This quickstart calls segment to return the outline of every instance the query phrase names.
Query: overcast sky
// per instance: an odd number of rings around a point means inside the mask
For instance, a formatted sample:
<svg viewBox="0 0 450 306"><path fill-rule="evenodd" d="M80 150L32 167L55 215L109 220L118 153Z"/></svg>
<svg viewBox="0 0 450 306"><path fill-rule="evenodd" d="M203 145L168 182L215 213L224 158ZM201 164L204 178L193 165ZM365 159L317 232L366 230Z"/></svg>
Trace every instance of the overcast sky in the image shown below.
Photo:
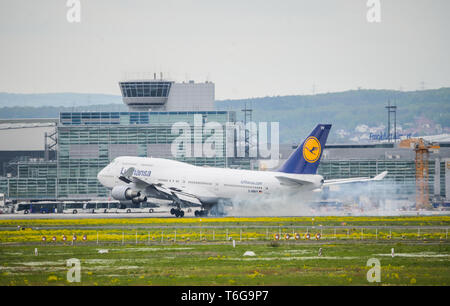
<svg viewBox="0 0 450 306"><path fill-rule="evenodd" d="M216 83L216 99L242 98L272 95L311 94L314 86L316 92L330 92L359 88L380 88L411 90L450 86L450 0L381 0L381 23L369 23L366 18L368 8L365 0L301 0L285 1L207 0L203 1L137 0L81 0L81 23L69 23L66 18L67 11L66 0L0 0L0 91L21 93L72 92L120 94L117 82L122 79L137 78L153 76L153 72L163 72L165 77L178 81L193 79L197 81L209 80Z"/></svg>

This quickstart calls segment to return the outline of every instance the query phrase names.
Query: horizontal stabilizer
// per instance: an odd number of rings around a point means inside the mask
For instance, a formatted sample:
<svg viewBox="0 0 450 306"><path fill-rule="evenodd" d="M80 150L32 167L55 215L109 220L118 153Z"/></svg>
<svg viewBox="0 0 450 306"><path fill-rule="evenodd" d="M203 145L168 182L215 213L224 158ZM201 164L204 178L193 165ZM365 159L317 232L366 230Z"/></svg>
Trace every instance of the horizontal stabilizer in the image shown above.
<svg viewBox="0 0 450 306"><path fill-rule="evenodd" d="M310 182L292 178L289 177L279 176L274 177L279 180L280 184L283 185L293 187L300 187L310 183Z"/></svg>
<svg viewBox="0 0 450 306"><path fill-rule="evenodd" d="M356 183L374 181L379 181L383 179L388 173L388 171L384 171L373 178L365 177L348 178L344 179L337 179L325 180L323 184L323 186L337 185L341 184Z"/></svg>

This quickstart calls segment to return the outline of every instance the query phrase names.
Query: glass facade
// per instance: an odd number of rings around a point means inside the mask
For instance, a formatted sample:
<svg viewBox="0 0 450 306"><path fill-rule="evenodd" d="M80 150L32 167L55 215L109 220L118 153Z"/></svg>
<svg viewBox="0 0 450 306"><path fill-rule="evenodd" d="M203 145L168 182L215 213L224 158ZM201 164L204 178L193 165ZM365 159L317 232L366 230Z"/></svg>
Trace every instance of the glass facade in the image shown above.
<svg viewBox="0 0 450 306"><path fill-rule="evenodd" d="M189 157L184 155L174 158L171 152L171 144L178 135L172 135L172 125L177 122L185 122L190 125L192 139L200 134L202 143L210 136L201 134L201 129L194 128L194 115L200 115L203 123L210 122L216 122L222 125L224 131L226 122L235 122L235 113L224 111L200 111L198 112L70 112L60 113L60 122L57 128L58 142L57 161L49 162L23 162L17 163L17 178L0 178L0 191L6 194L10 199L41 199L88 198L105 197L109 195L109 190L101 185L97 179L98 172L117 156L123 156L158 157L175 159L197 165L206 165L216 167L236 166L242 168L248 168L250 164L248 159L226 158L226 146L215 146L216 153L221 153L214 157ZM224 145L226 136L224 132L223 139Z"/></svg>
<svg viewBox="0 0 450 306"><path fill-rule="evenodd" d="M172 124L179 122L187 122L191 128L192 141L199 129L194 129L194 115L200 115L203 122L217 122L223 126L228 122L235 122L235 112L213 111L209 112L123 112L61 113L58 129L58 148L57 169L58 185L57 198L98 197L108 196L109 191L98 182L96 178L98 172L117 156L159 157L179 160L197 165L206 165L216 167L226 167L228 162L225 156L226 146L219 146L215 147L218 156L212 157L196 157L180 156L175 158L171 152L171 143L180 135L172 134ZM209 135L203 135L200 138L203 143ZM225 132L222 139L225 144Z"/></svg>
<svg viewBox="0 0 450 306"><path fill-rule="evenodd" d="M326 179L348 178L355 177L372 177L384 171L388 171L388 174L384 180L379 183L390 184L394 183L398 187L401 194L411 194L415 193L415 160L322 160L318 169L318 173L322 175ZM429 160L429 189L430 195L433 195L434 191L435 160ZM441 170L440 182L442 186L445 186L445 176ZM445 190L443 192L441 187L441 196L444 196ZM441 162L441 168L446 164Z"/></svg>
<svg viewBox="0 0 450 306"><path fill-rule="evenodd" d="M163 81L153 81L149 82L141 81L139 82L120 82L120 86L122 93L122 97L168 97L169 93L172 83Z"/></svg>
<svg viewBox="0 0 450 306"><path fill-rule="evenodd" d="M152 125L165 124L172 124L178 122L186 122L192 125L194 124L194 115L196 114L204 116L204 121L223 123L224 118L229 119L231 123L236 121L235 113L226 111L198 111L196 112L64 112L60 113L60 125L64 126L77 125L143 125L148 124Z"/></svg>
<svg viewBox="0 0 450 306"><path fill-rule="evenodd" d="M9 199L39 199L96 198L109 196L109 191L99 183L96 177L99 171L117 156L157 157L175 159L197 165L206 165L214 167L224 167L250 169L250 158L226 158L226 145L215 147L216 153L222 152L221 156L209 157L191 157L184 155L173 157L171 150L171 144L178 135L172 135L172 125L177 122L187 122L191 128L191 139L199 139L204 143L209 136L201 134L201 129L195 128L194 119L200 115L203 123L210 122L218 122L222 127L228 122L236 122L235 112L226 111L200 111L196 112L65 112L60 114L60 122L57 127L58 142L57 161L18 161L14 177L8 178L4 177L0 178L0 193L5 193ZM340 160L323 159L320 164L318 172L326 179L358 177L372 177L386 170L390 172L382 184L390 184L394 181L403 194L413 194L415 190L415 165L414 160L397 159L393 160L382 159ZM434 193L434 160L429 160L429 186L430 196ZM440 179L440 195L445 197L445 163L441 160ZM226 132L222 136L225 144Z"/></svg>

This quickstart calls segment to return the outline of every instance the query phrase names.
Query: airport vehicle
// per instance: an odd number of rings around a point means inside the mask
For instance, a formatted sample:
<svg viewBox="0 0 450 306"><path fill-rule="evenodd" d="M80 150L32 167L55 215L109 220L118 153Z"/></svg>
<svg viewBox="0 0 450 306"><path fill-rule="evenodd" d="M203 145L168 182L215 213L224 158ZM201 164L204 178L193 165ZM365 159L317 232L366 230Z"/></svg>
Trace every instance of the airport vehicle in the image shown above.
<svg viewBox="0 0 450 306"><path fill-rule="evenodd" d="M347 183L363 182L383 179L388 172L382 173L373 178L357 178L326 180L316 173L331 126L330 124L319 124L299 147L295 149L285 163L277 171L257 171L221 168L200 167L177 161L158 158L129 157L125 156L116 158L107 166L98 173L98 180L105 186L112 189L112 198L122 201L131 200L134 204L146 202L148 197L171 200L173 207L170 212L177 217L184 217L184 212L181 208L196 207L195 216L206 216L213 207L220 203L229 204L236 199L245 199L258 200L264 197L271 197L283 195L304 197L314 191L319 190L324 186Z"/></svg>
<svg viewBox="0 0 450 306"><path fill-rule="evenodd" d="M118 209L117 210L118 213L153 213L155 209L157 206L153 204L146 201L145 202L135 203L127 204L129 205L122 203L120 204Z"/></svg>
<svg viewBox="0 0 450 306"><path fill-rule="evenodd" d="M118 208L117 211L119 213L132 213L141 212L140 205L140 203L136 203L133 205L127 205L123 203L121 203Z"/></svg>
<svg viewBox="0 0 450 306"><path fill-rule="evenodd" d="M319 208L333 208L338 209L342 208L343 204L341 201L337 200L322 200L318 202L314 202L313 204Z"/></svg>
<svg viewBox="0 0 450 306"><path fill-rule="evenodd" d="M120 202L118 201L90 201L85 204L83 211L85 212L92 213L116 213L120 206Z"/></svg>
<svg viewBox="0 0 450 306"><path fill-rule="evenodd" d="M31 209L31 203L18 203L14 205L14 212L20 214L29 214Z"/></svg>
<svg viewBox="0 0 450 306"><path fill-rule="evenodd" d="M144 213L145 212L152 213L156 211L154 210L160 206L153 204L155 203L151 203L147 201L143 203L141 203L141 207Z"/></svg>
<svg viewBox="0 0 450 306"><path fill-rule="evenodd" d="M108 202L108 207L106 211L108 213L117 213L118 208L119 210L120 205L120 201L108 201L107 204Z"/></svg>
<svg viewBox="0 0 450 306"><path fill-rule="evenodd" d="M14 208L14 212L17 213L22 214L37 213L46 214L51 213L55 213L57 209L57 203L55 202L38 202L24 203L23 202L15 204Z"/></svg>
<svg viewBox="0 0 450 306"><path fill-rule="evenodd" d="M7 207L5 205L5 197L4 193L0 193L0 214L2 214L6 212L7 211Z"/></svg>
<svg viewBox="0 0 450 306"><path fill-rule="evenodd" d="M63 203L63 213L70 213L75 214L84 212L88 212L85 208L85 203L81 202L74 202L68 201Z"/></svg>

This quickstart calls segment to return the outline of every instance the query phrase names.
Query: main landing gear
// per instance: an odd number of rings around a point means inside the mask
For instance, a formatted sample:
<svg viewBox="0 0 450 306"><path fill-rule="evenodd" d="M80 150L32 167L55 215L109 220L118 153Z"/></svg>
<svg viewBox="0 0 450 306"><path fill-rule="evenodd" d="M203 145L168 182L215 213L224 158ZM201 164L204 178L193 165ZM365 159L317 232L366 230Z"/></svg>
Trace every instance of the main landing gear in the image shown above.
<svg viewBox="0 0 450 306"><path fill-rule="evenodd" d="M170 213L172 214L170 215L175 215L177 217L184 217L184 211L180 209L176 208L175 210L175 208L171 208Z"/></svg>
<svg viewBox="0 0 450 306"><path fill-rule="evenodd" d="M206 210L196 210L194 213L195 216L198 217L204 217L208 216L208 211Z"/></svg>

